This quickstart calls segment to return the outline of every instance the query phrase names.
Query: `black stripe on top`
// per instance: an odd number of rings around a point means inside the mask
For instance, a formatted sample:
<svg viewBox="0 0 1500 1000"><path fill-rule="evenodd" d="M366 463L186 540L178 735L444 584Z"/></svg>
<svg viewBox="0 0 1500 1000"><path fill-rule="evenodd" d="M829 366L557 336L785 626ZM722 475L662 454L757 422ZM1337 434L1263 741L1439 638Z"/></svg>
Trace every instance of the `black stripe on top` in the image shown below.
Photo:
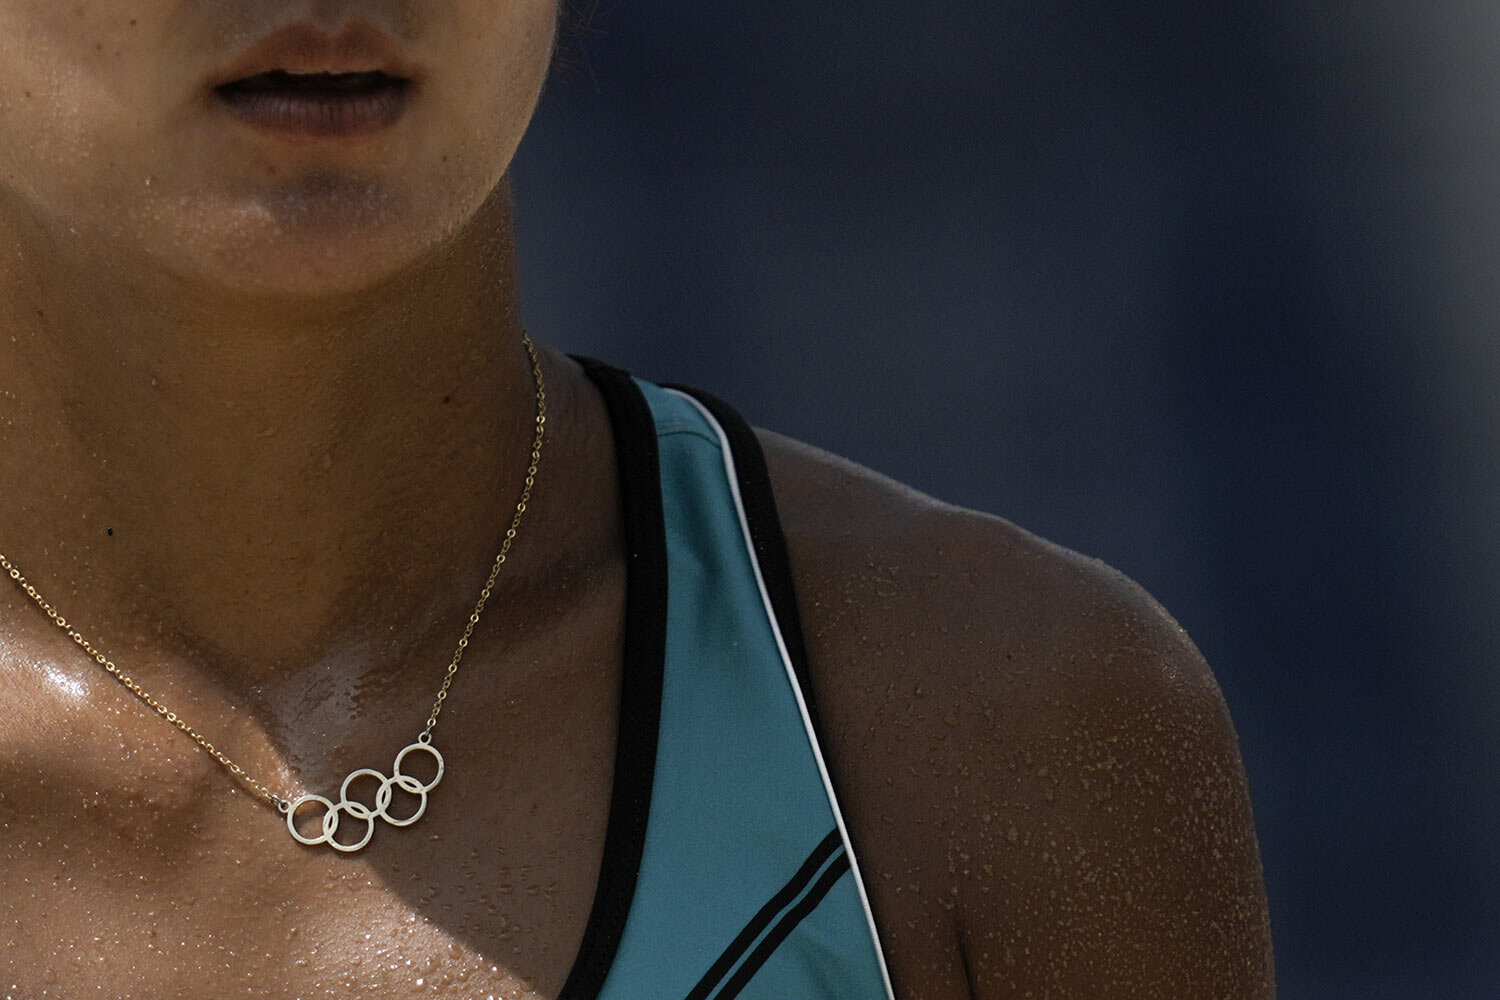
<svg viewBox="0 0 1500 1000"><path fill-rule="evenodd" d="M733 457L736 478L749 527L754 557L759 565L776 622L781 633L811 724L813 737L820 749L823 744L823 731L815 699L786 540L778 512L765 455L755 431L732 407L707 392L685 385L670 385L701 403L722 426ZM829 780L835 802L841 799L838 777L829 766ZM865 898L877 928L881 926L879 912L874 912L874 901ZM852 865L847 855L839 863L845 867Z"/></svg>
<svg viewBox="0 0 1500 1000"><path fill-rule="evenodd" d="M738 995L755 974L807 915L813 912L830 890L851 868L847 853L841 853L829 866L810 889L775 925L725 985L714 1000L731 1000Z"/></svg>
<svg viewBox="0 0 1500 1000"><path fill-rule="evenodd" d="M804 891L817 873L835 853L841 852L843 847L839 832L836 828L822 840L795 874L752 918L713 964L684 1000L706 1000L750 946L798 895Z"/></svg>
<svg viewBox="0 0 1500 1000"><path fill-rule="evenodd" d="M663 682L667 616L667 560L656 429L649 407L639 390L624 372L581 357L579 361L598 387L605 402L613 429L628 559L621 700L611 803L599 877L590 916L573 966L558 1000L596 1000L613 962L633 900L645 840L656 761Z"/></svg>
<svg viewBox="0 0 1500 1000"><path fill-rule="evenodd" d="M711 413L724 430L734 459L736 477L750 530L752 547L768 592L773 612L789 655L815 733L822 733L812 689L808 662L785 538L775 502L770 475L759 440L750 425L730 406L707 392L689 386L671 385L676 389L693 397Z"/></svg>

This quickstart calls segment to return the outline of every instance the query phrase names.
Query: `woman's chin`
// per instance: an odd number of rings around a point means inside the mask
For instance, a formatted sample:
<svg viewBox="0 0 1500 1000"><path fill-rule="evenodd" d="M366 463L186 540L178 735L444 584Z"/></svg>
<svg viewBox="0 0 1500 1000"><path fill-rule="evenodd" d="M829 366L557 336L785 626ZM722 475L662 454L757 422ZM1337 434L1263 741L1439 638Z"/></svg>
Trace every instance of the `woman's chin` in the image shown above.
<svg viewBox="0 0 1500 1000"><path fill-rule="evenodd" d="M226 213L199 212L166 231L156 260L179 280L230 294L258 298L299 298L350 295L374 289L442 246L462 219L444 220L440 211L424 212L406 211L391 198L381 202L329 198L257 203Z"/></svg>

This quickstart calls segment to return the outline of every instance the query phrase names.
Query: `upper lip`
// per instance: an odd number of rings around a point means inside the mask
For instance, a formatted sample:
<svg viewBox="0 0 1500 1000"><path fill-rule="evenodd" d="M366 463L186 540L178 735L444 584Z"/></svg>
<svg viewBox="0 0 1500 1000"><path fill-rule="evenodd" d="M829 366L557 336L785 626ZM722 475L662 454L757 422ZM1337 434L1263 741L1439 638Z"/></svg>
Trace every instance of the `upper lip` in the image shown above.
<svg viewBox="0 0 1500 1000"><path fill-rule="evenodd" d="M305 22L290 25L258 40L214 78L210 85L216 87L249 77L277 70L295 73L354 73L379 71L391 76L411 80L418 76L418 68L404 57L398 42L383 30L365 21L353 21L334 33Z"/></svg>

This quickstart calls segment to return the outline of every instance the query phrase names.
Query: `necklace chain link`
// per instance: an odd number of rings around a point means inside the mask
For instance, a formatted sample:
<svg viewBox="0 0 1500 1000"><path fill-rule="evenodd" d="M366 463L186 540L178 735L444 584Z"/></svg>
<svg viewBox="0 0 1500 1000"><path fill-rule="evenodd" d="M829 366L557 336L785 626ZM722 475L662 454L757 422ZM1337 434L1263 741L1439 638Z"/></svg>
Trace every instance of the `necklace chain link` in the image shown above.
<svg viewBox="0 0 1500 1000"><path fill-rule="evenodd" d="M506 562L534 490L546 425L546 393L538 352L528 333L523 332L522 340L529 359L535 390L535 430L521 494L486 582L462 632L425 725L415 744L430 748L433 732L464 654L493 590L501 568ZM41 609L53 623L117 680L164 719L191 738L259 798L288 816L288 825L292 828L293 801L275 793L247 772L188 723L154 697L99 650L55 609L4 554L0 552L0 567ZM325 842L331 842L331 832L325 823Z"/></svg>
<svg viewBox="0 0 1500 1000"><path fill-rule="evenodd" d="M428 745L467 646L493 590L500 571L507 559L522 519L528 508L537 475L546 424L546 392L537 350L528 334L523 333L523 342L529 358L535 387L535 430L530 452L530 460L523 481L523 489L514 509L514 513L488 577L457 644L425 726L417 741Z"/></svg>

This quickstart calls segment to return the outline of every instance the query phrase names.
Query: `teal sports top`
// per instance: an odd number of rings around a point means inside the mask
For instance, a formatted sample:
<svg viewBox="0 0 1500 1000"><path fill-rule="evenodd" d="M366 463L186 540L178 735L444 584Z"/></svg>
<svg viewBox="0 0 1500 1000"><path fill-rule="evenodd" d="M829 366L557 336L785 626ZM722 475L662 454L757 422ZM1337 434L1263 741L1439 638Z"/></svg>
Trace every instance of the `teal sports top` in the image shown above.
<svg viewBox="0 0 1500 1000"><path fill-rule="evenodd" d="M586 932L561 998L580 1000L894 1000L873 917L821 752L786 553L762 454L752 432L735 413L709 396L642 383L608 366L581 359L605 398L614 430L629 555L620 735L603 865Z"/></svg>

